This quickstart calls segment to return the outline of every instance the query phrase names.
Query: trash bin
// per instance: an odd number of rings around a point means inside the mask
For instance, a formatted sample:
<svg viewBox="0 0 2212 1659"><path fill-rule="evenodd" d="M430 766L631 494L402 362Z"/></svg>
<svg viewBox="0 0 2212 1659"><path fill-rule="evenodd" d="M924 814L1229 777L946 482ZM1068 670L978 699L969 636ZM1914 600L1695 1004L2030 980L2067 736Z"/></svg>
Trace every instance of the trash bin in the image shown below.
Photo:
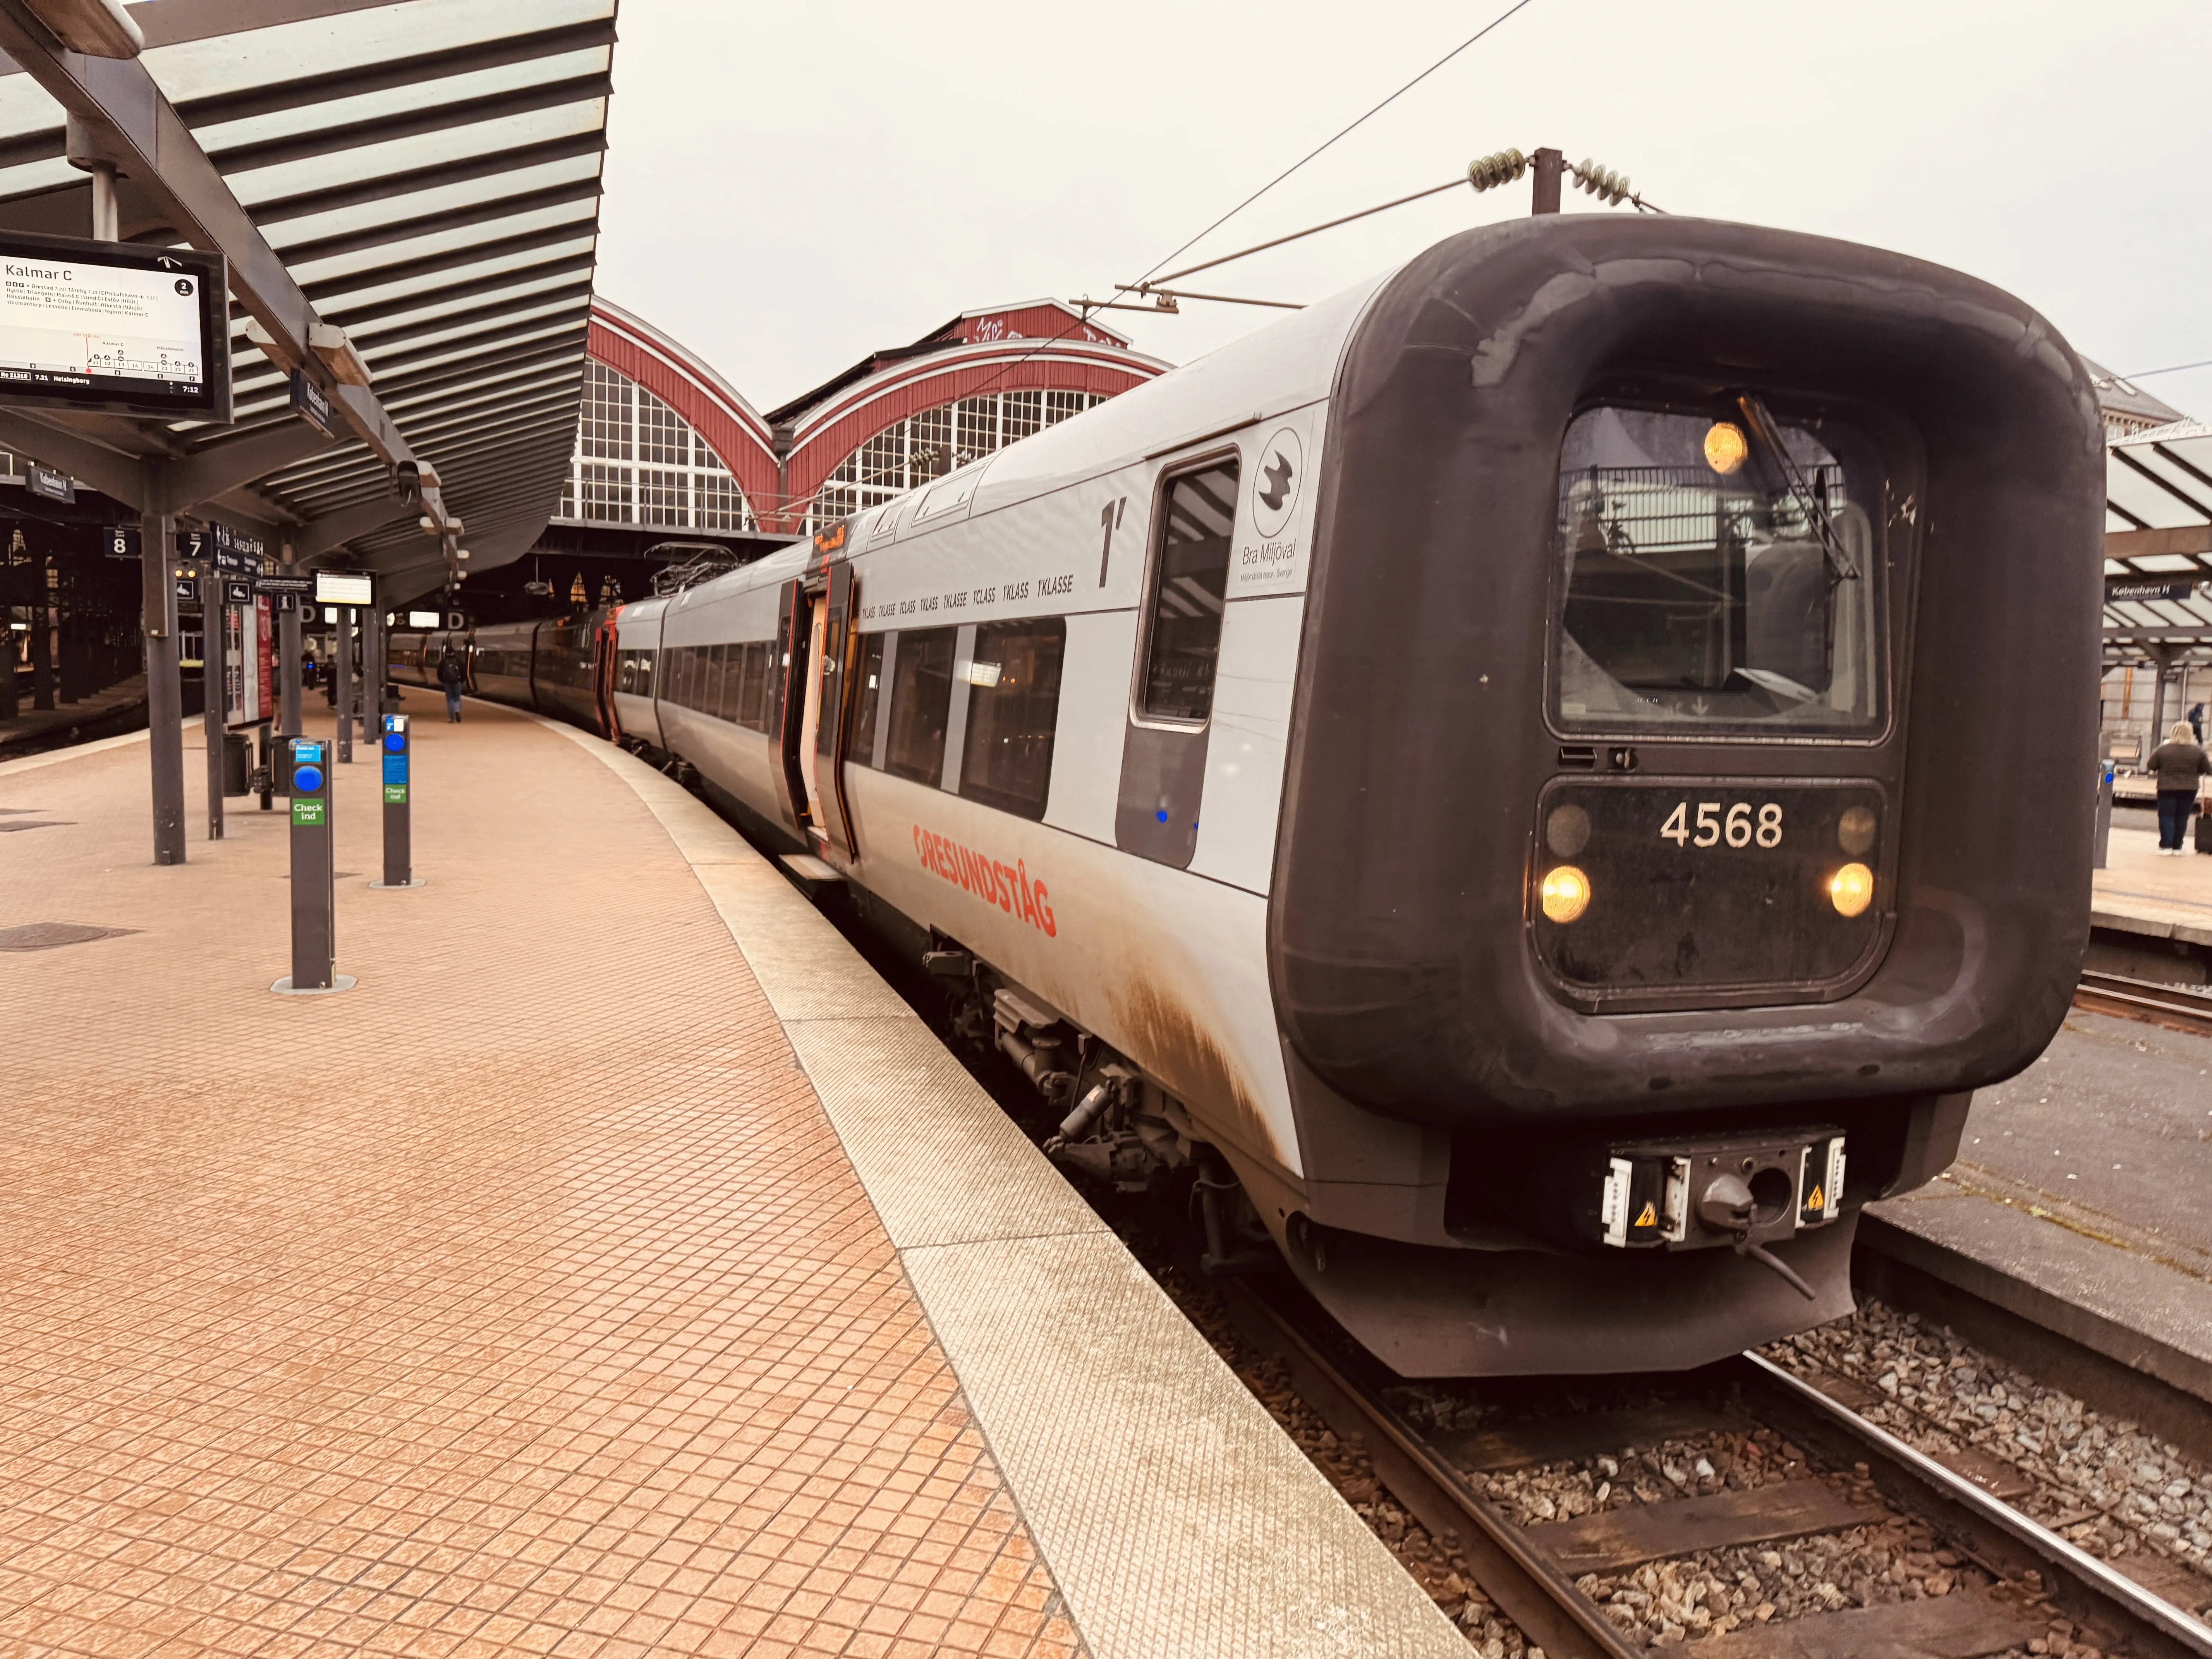
<svg viewBox="0 0 2212 1659"><path fill-rule="evenodd" d="M243 796L251 793L252 752L249 738L244 734L226 732L223 737L223 789L226 796Z"/></svg>

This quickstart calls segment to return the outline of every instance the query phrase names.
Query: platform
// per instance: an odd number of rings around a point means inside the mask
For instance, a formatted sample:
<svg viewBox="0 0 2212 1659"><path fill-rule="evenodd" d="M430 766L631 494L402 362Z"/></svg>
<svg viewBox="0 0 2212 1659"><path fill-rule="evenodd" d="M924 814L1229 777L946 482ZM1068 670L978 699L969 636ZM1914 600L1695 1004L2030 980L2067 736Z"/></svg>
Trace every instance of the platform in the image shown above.
<svg viewBox="0 0 2212 1659"><path fill-rule="evenodd" d="M0 927L63 921L111 933L48 949L0 951L0 993L12 1030L0 1268L0 1652L100 1655L173 1653L1242 1655L1459 1654L1464 1641L1091 1213L791 884L672 782L585 734L475 702L458 727L415 696L416 890L378 892L377 774L368 757L336 770L339 963L358 988L319 1000L270 995L286 964L285 815L234 802L225 841L202 840L201 760L188 751L190 863L152 866L143 738L0 766L0 807L47 826L7 836Z"/></svg>
<svg viewBox="0 0 2212 1659"><path fill-rule="evenodd" d="M2075 1009L2043 1056L2014 1079L1976 1094L1960 1158L1942 1178L1911 1195L1868 1206L1860 1243L2101 1358L2212 1406L2212 1216L2203 1200L2212 1190L2212 1039ZM2198 1435L2212 1413L2191 1412Z"/></svg>
<svg viewBox="0 0 2212 1659"><path fill-rule="evenodd" d="M2191 853L2182 859L2166 858L2157 855L2157 830L2115 823L2111 831L2106 868L2094 872L2093 888L2093 924L2097 927L2156 939L2172 939L2212 947L2212 856Z"/></svg>

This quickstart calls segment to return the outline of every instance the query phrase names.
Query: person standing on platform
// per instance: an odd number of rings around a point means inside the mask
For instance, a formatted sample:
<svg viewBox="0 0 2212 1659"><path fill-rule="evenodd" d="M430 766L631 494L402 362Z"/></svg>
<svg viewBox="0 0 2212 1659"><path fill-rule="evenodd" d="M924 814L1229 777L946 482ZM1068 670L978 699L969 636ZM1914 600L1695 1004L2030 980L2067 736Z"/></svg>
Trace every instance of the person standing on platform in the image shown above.
<svg viewBox="0 0 2212 1659"><path fill-rule="evenodd" d="M2196 806L2200 778L2212 774L2212 762L2203 746L2193 740L2193 731L2187 720L2177 720L2168 728L2168 740L2150 755L2147 768L2156 778L2160 855L2180 856L2185 854L2185 838Z"/></svg>
<svg viewBox="0 0 2212 1659"><path fill-rule="evenodd" d="M441 656L436 675L445 691L449 723L459 723L461 717L460 702L463 687L466 678L466 665L459 653L449 645Z"/></svg>

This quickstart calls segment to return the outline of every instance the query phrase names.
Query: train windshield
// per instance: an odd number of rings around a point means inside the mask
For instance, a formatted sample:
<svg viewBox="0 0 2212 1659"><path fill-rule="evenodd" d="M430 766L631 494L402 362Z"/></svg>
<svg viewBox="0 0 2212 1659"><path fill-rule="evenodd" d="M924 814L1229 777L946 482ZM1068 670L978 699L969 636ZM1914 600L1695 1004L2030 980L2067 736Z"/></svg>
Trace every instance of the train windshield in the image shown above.
<svg viewBox="0 0 2212 1659"><path fill-rule="evenodd" d="M1554 680L1555 714L1566 728L1749 727L1802 734L1863 732L1881 720L1880 566L1870 525L1881 486L1873 447L1828 422L1816 428L1777 418L1759 398L1747 395L1698 412L1603 405L1584 410L1567 428L1559 471L1559 517L1565 568Z"/></svg>

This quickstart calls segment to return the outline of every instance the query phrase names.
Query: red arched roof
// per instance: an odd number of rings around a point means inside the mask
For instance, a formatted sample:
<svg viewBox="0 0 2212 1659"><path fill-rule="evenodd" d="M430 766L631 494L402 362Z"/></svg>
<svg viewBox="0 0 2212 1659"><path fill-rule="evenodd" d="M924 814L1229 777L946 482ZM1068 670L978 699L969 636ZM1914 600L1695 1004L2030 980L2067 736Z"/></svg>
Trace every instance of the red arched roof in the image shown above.
<svg viewBox="0 0 2212 1659"><path fill-rule="evenodd" d="M588 356L633 379L666 403L697 431L736 478L759 518L766 521L779 505L779 470L768 423L746 399L704 362L638 317L596 297L592 303L587 345Z"/></svg>

